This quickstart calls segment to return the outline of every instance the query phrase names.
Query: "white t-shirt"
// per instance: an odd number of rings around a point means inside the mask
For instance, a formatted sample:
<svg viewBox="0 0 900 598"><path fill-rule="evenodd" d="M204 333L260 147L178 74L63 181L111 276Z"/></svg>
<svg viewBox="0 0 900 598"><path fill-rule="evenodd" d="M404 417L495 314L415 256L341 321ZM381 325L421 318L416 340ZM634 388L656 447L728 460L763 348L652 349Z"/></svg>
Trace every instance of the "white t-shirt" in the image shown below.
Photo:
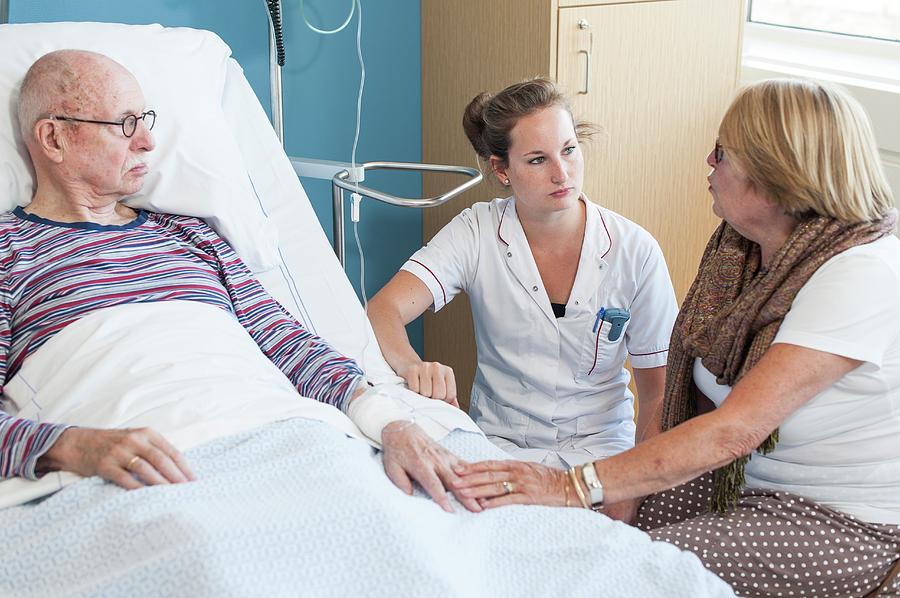
<svg viewBox="0 0 900 598"><path fill-rule="evenodd" d="M582 463L626 450L634 445L633 397L628 389L629 375L623 364L628 358L636 369L665 366L670 334L678 308L660 246L645 230L621 216L587 201L585 233L575 281L562 318L556 318L518 218L514 197L475 204L458 215L402 267L418 277L433 293L433 308L438 311L462 290L468 294L473 314L478 360L469 413L491 440L515 457L556 466ZM611 322L596 322L600 307L627 309L631 314L620 335L610 335Z"/></svg>
<svg viewBox="0 0 900 598"><path fill-rule="evenodd" d="M774 451L766 455L754 453L745 470L747 487L790 491L872 523L900 524L900 240L891 235L874 242L849 249L825 262L799 291L773 343L788 343L865 362L802 406L779 426L780 438ZM699 389L719 406L730 389L719 385L697 359L693 378Z"/></svg>

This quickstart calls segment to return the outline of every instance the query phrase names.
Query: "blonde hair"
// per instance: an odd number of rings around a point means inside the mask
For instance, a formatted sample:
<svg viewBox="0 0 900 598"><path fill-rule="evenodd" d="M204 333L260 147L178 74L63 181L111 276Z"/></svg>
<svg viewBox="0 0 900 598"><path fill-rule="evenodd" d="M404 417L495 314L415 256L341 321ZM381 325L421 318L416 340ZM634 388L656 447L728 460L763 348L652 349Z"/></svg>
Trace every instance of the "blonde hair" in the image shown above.
<svg viewBox="0 0 900 598"><path fill-rule="evenodd" d="M895 203L881 164L873 132L865 112L856 100L843 91L814 81L794 79L770 79L742 88L727 111L719 129L719 140L729 157L758 191L779 205L789 214L800 217L813 213L829 216L849 224L879 220Z"/></svg>

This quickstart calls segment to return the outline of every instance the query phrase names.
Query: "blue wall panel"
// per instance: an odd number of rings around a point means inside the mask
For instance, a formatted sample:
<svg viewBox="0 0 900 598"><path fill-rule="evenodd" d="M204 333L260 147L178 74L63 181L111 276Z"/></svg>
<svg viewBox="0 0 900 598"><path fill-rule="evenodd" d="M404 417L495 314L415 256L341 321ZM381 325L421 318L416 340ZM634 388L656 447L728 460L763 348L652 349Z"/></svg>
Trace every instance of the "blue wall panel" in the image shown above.
<svg viewBox="0 0 900 598"><path fill-rule="evenodd" d="M282 0L287 58L283 72L285 145L289 155L350 162L354 131L359 73L356 51L357 15L344 31L330 36L318 35L304 25L298 0ZM421 106L420 11L419 0L363 0L362 52L367 70L357 160L421 161ZM114 0L9 0L9 22L95 21L194 27L212 30L227 42L267 111L269 106L267 14L264 0L146 0L142 2ZM421 212L393 207L364 199L359 231L366 258L366 289L371 297L421 244ZM342 23L350 8L351 0L306 0L306 17L319 28L330 29ZM375 173L366 180L368 185L396 194L412 197L421 194L421 178L415 174ZM329 183L304 179L303 183L327 235L331 238L331 192ZM346 226L347 274L359 294L359 258L349 217ZM421 352L423 342L421 320L409 326L413 346Z"/></svg>

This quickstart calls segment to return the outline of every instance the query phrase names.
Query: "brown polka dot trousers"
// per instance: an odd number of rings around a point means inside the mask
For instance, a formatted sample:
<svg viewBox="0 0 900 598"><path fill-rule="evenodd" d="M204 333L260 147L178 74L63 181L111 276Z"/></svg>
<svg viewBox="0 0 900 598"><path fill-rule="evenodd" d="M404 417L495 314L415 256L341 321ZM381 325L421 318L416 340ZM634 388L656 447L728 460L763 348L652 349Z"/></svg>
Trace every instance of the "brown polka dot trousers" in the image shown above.
<svg viewBox="0 0 900 598"><path fill-rule="evenodd" d="M723 515L707 512L712 489L712 474L707 474L681 486L650 496L641 507L636 524L654 539L668 542L696 554L705 566L731 585L738 596L747 598L764 597L865 597L879 586L900 557L900 526L868 523L822 506L792 493L758 490L745 490L736 508ZM877 594L884 597L900 597L900 576Z"/></svg>

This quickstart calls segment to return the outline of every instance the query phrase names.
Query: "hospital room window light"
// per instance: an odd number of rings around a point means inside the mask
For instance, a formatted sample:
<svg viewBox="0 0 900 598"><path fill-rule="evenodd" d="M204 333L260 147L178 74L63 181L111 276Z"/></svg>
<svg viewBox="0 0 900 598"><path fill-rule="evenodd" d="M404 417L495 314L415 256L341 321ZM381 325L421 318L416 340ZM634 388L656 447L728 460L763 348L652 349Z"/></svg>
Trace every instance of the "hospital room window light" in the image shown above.
<svg viewBox="0 0 900 598"><path fill-rule="evenodd" d="M900 2L896 0L855 0L851 2L847 0L750 0L749 21L756 23L859 37L873 38L896 42L900 40Z"/></svg>

